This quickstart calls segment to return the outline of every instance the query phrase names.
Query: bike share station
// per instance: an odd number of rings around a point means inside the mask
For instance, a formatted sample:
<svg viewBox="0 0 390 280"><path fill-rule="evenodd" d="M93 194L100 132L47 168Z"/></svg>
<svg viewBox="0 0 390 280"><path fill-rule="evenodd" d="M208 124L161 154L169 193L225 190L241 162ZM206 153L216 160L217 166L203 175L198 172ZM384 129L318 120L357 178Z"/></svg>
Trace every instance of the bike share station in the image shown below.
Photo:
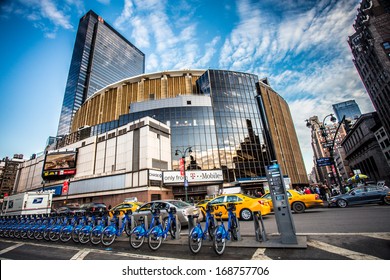
<svg viewBox="0 0 390 280"><path fill-rule="evenodd" d="M271 165L266 167L267 179L269 184L275 217L279 234L275 235L267 236L262 217L260 212L254 212L254 220L256 241L261 242L261 247L270 248L307 248L307 240L306 236L296 236L295 228L290 207L282 173L279 166L276 161Z"/></svg>

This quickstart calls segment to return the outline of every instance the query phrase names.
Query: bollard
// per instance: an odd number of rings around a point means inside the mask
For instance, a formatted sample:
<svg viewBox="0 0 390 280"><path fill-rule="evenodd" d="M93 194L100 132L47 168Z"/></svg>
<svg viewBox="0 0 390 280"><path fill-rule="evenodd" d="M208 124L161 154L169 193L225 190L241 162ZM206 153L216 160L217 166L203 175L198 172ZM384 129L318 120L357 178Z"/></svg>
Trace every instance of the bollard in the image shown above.
<svg viewBox="0 0 390 280"><path fill-rule="evenodd" d="M240 230L240 223L238 218L236 216L237 230L237 240L233 239L231 240L234 241L240 241L242 240Z"/></svg>
<svg viewBox="0 0 390 280"><path fill-rule="evenodd" d="M255 230L256 241L263 242L267 241L267 238L264 225L263 219L260 211L257 211L253 212L253 218L254 222Z"/></svg>
<svg viewBox="0 0 390 280"><path fill-rule="evenodd" d="M179 229L181 229L181 224L179 227L180 222L177 215L175 215L176 227L175 236L174 240L175 239L177 240L180 239L181 233Z"/></svg>

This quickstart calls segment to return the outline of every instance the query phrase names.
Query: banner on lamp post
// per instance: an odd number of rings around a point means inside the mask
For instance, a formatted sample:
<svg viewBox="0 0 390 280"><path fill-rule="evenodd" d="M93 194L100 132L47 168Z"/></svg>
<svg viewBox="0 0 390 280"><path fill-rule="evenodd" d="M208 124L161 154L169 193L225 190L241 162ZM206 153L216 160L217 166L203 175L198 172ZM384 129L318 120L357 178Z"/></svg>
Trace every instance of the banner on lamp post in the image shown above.
<svg viewBox="0 0 390 280"><path fill-rule="evenodd" d="M184 158L180 158L179 162L180 174L182 176L184 176L185 171L185 167Z"/></svg>

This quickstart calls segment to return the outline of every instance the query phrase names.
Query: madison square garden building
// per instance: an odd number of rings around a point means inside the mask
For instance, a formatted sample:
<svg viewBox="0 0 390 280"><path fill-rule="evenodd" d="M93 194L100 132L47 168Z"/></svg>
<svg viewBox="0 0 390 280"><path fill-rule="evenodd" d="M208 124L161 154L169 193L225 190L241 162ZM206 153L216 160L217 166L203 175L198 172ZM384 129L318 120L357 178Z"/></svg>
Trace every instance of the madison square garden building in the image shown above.
<svg viewBox="0 0 390 280"><path fill-rule="evenodd" d="M185 172L198 171L218 171L222 176L217 180L204 178L198 181L190 181L187 190L188 196L197 199L223 192L241 192L251 194L267 191L266 168L274 160L278 161L290 187L307 185L308 181L297 137L287 103L270 87L267 79L261 80L255 75L247 73L210 69L208 70L181 70L144 74L128 78L107 86L88 98L76 113L73 120L70 134L58 142L55 150L93 136L100 140L104 136L118 137L120 133L112 133L117 129L146 117L156 121L151 129L155 131L166 131L168 127L171 133L164 133L170 138L170 142L160 142L161 135L157 133L155 145L157 151L147 168L167 174L171 172L179 172L181 156L185 156ZM160 188L162 196L141 195L137 189L130 186L122 186L130 192L123 196L140 196L147 200L157 197L171 196L184 199L185 191L183 180L168 182L162 174L163 181L148 180L147 186L143 186L142 193L153 187ZM89 175L95 178L104 175L95 173ZM110 172L119 172L114 164ZM161 157L162 152L165 156L168 150L171 157ZM133 165L131 172L139 172ZM85 193L86 197L95 195ZM70 180L77 180L77 175ZM111 176L108 172L103 176Z"/></svg>

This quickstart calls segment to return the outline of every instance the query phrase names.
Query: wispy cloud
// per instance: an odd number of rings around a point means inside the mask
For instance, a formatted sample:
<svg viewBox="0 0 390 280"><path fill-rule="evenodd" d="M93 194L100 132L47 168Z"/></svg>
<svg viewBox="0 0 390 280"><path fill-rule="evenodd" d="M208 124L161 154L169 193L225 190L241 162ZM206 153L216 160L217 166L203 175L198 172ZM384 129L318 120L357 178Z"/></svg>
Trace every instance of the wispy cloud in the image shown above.
<svg viewBox="0 0 390 280"><path fill-rule="evenodd" d="M240 19L225 41L220 54L220 66L227 69L248 71L257 74L261 77L268 76L272 86L289 104L295 124L308 170L312 166L311 159L312 153L310 143L310 135L303 120L317 114L320 118L332 112L332 104L352 99L356 100L363 112L372 111L373 107L366 94L351 60L350 50L346 41L348 36L353 34L352 24L356 13L357 0L337 1L333 0L311 1L283 1L283 6L273 6L274 13L268 8L263 8L271 2L267 0L256 3L247 0L237 1L237 13ZM297 10L296 5L301 5Z"/></svg>
<svg viewBox="0 0 390 280"><path fill-rule="evenodd" d="M9 1L1 4L1 8L2 12L6 12L8 16L14 15L23 17L31 22L35 28L41 29L47 38L55 38L57 30L62 29L70 30L74 28L70 20L70 13L75 6L76 10L80 12L84 11L83 1L77 0L67 0L64 2L59 3L52 0L19 0L17 1Z"/></svg>
<svg viewBox="0 0 390 280"><path fill-rule="evenodd" d="M121 15L115 20L114 26L124 32L130 32L132 39L136 45L148 53L146 66L148 71L189 68L197 66L202 68L209 65L210 60L217 51L215 47L219 40L218 35L209 42L204 43L197 39L198 31L196 22L190 20L189 16L181 17L175 20L176 14L180 14L180 11L189 11L191 7L184 2L180 5L176 5L168 1L154 0L147 1L135 0L125 0ZM148 48L153 46L153 50ZM191 15L191 12L186 13Z"/></svg>

